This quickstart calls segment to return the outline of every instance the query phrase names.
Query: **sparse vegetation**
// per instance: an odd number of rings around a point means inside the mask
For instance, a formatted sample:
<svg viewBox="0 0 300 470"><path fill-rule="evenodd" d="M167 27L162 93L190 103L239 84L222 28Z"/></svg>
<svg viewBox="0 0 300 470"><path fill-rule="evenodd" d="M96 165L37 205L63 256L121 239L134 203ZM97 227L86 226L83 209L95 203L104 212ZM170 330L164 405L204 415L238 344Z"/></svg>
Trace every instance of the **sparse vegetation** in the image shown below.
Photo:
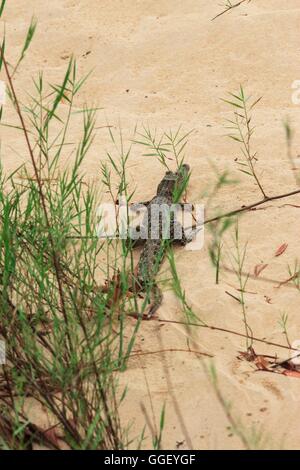
<svg viewBox="0 0 300 470"><path fill-rule="evenodd" d="M203 223L209 230L208 252L214 271L213 288L217 290L222 284L224 271L235 275L235 294L228 293L238 303L241 310L241 331L208 321L206 312L199 313L190 300L176 265L176 256L169 240L165 240L166 262L156 281L164 291L171 288L181 310L182 317L174 320L157 316L153 321L185 326L187 334L187 350L177 347L148 352L133 349L139 336L143 316L150 302L152 284L147 285L143 293L136 291L134 282L136 258L132 241L122 238L117 230L115 238L99 237L99 227L103 221L99 206L102 201L112 203L117 218L125 202L127 222L130 216L128 208L136 199L128 173L133 147L138 145L146 157L158 160L162 171L178 170L184 162L188 140L193 131L187 132L180 127L162 133L147 126L136 127L127 145L120 129L106 125L113 150L105 152L99 164L98 186L84 175L84 161L93 147L99 108L87 106L78 108L77 97L90 76L79 77L76 59L70 58L60 84L48 84L43 72L33 78L31 90L26 99L20 98L17 79L36 31L37 21L33 17L15 64L11 63L5 32L0 47L0 71L5 78L10 109L14 110L17 122L8 122L5 107L0 109L0 125L14 130L23 140L28 159L26 163L9 174L0 166L0 337L6 344L6 363L0 367L0 449L33 449L38 445L51 449L115 449L142 448L145 444L159 450L163 448L163 434L168 425L166 403L162 404L159 417L155 415L146 374L143 370L151 411L151 420L144 408L145 426L137 435L132 435L131 424L123 422L120 412L129 390L120 384L120 374L126 370L130 357L178 351L199 356L213 356L190 348L189 342L195 331L216 332L236 337L245 347L238 358L252 363L259 370L278 373L278 366L289 372L289 361L277 362L277 356L256 355L254 345L267 345L291 353L293 340L288 330L289 315L285 312L280 316L279 328L284 338L283 344L255 334L255 326L249 319L245 291L251 275L246 269L247 245L240 240L240 216L269 202L300 194L299 179L296 173L297 189L271 196L266 191L259 169L257 153L253 149L253 113L260 100L249 97L242 86L223 101L233 110L233 116L227 121L228 137L239 145L240 153L234 164L242 178L250 177L261 199L223 211L214 205L221 190L239 183L228 171L215 169L216 181L209 184L205 194L206 218ZM238 437L245 449L263 448L266 444L263 432L253 429L249 432L225 398L214 365L203 367L230 425L230 431ZM289 278L279 286L290 283L299 291L299 267L297 259L293 266L288 265ZM287 120L285 126L288 158L293 168L292 140L293 132ZM175 202L186 199L190 174L174 194ZM232 2L228 0L221 5L224 9L218 17L250 0ZM36 424L32 416L32 407L41 411L45 424ZM81 133L74 138L74 124L81 117ZM261 264L254 275L256 282L267 264ZM274 256L281 256L287 247L285 243ZM6 0L0 1L0 18L4 11ZM233 235L230 248L224 238ZM232 264L230 270L225 262L226 255Z"/></svg>

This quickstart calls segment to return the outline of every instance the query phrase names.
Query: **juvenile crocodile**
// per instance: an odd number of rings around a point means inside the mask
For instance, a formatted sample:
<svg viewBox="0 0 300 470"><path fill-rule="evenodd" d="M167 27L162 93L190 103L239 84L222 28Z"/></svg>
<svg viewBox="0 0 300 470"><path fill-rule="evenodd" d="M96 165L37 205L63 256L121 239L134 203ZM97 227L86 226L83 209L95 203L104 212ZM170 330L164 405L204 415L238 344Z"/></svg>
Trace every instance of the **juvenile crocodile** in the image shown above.
<svg viewBox="0 0 300 470"><path fill-rule="evenodd" d="M137 207L142 204L147 207L147 211L139 231L140 234L139 239L133 242L134 246L142 241L146 242L145 243L135 270L134 287L135 292L150 292L151 300L150 307L144 317L150 319L162 303L162 293L156 282L156 277L165 254L167 244L178 240L183 246L190 240L186 238L183 228L175 218L174 210L187 183L190 169L187 164L182 164L176 172L167 171L164 177L158 185L156 196L151 200L137 205ZM181 207L186 204L180 204Z"/></svg>

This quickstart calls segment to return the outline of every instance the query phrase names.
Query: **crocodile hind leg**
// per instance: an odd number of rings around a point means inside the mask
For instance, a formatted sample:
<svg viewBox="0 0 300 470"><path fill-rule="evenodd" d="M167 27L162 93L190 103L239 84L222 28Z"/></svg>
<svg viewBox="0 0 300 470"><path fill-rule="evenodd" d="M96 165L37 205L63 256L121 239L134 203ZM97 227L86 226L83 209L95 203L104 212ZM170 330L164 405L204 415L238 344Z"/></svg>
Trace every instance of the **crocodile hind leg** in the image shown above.
<svg viewBox="0 0 300 470"><path fill-rule="evenodd" d="M142 320L150 320L156 312L161 305L163 297L161 289L160 289L156 283L155 283L152 288L150 293L149 306L143 314L139 313L140 312L131 313L130 316L135 318L138 319L142 317Z"/></svg>

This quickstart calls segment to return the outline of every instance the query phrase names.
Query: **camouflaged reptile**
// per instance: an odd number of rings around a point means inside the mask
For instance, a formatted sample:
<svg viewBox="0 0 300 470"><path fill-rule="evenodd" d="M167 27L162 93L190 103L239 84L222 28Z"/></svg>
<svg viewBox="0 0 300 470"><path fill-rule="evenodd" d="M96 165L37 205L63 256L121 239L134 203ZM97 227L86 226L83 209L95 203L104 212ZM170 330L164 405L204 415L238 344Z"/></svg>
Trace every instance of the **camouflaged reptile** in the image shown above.
<svg viewBox="0 0 300 470"><path fill-rule="evenodd" d="M147 212L139 229L139 238L133 241L133 247L144 241L144 246L140 256L138 264L135 270L134 283L135 281L135 292L150 292L150 307L144 317L148 319L155 313L161 304L162 300L162 293L155 280L166 251L168 243L177 241L184 245L190 241L185 235L183 228L175 218L174 211L174 205L187 184L190 169L187 164L183 164L176 172L167 171L164 177L158 185L156 195L152 200L138 204L133 205L138 209L142 205L147 207ZM181 208L186 204L180 204Z"/></svg>

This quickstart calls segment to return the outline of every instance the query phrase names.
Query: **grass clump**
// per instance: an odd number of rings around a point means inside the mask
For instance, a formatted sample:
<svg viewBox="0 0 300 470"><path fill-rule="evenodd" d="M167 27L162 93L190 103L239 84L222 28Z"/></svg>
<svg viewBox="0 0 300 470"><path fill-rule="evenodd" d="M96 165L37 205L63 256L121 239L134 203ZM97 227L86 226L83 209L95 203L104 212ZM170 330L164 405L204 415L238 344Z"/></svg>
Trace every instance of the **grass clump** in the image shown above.
<svg viewBox="0 0 300 470"><path fill-rule="evenodd" d="M5 37L2 42L0 66L5 75L8 96L19 121L15 128L23 135L30 162L8 176L1 169L0 188L0 285L0 337L6 342L6 362L0 369L1 392L0 397L0 447L6 449L30 449L37 441L51 448L60 448L62 440L65 447L73 449L123 449L129 445L128 430L121 425L119 407L125 396L117 383L115 372L125 367L139 324L125 338L123 321L113 315L116 304L116 281L103 288L100 280L109 276L122 257L131 256L128 252L119 254L116 246L119 241L113 240L105 242L96 236L98 194L94 184L86 185L81 165L93 142L96 119L96 109L75 109L74 102L85 80L77 77L76 61L71 59L60 85L46 85L42 73L33 82L33 91L26 104L21 103L17 94L13 76L16 69L22 63L35 32L36 23L33 19L28 31L19 59L14 67L7 61ZM82 118L82 132L78 143L69 144L68 139L74 116L80 112ZM46 427L32 422L28 399L42 409L48 423ZM66 170L62 169L61 160L70 150L71 144L74 157ZM127 156L121 155L120 188L126 187L124 168ZM118 288L125 290L125 261L119 271ZM5 110L1 109L1 126L11 125L5 122ZM118 311L123 311L122 301L118 305ZM1 15L6 2L2 2L0 10Z"/></svg>

